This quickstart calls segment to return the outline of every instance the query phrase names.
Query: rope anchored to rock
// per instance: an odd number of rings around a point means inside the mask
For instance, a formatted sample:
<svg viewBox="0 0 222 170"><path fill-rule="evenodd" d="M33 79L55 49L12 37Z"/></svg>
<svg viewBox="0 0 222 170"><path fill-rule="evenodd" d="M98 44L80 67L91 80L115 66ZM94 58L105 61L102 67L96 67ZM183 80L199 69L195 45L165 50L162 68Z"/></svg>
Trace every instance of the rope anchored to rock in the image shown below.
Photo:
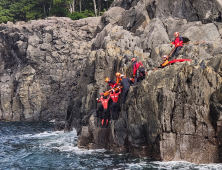
<svg viewBox="0 0 222 170"><path fill-rule="evenodd" d="M198 44L206 42L207 41L203 41L201 42L188 43L182 43L185 44Z"/></svg>

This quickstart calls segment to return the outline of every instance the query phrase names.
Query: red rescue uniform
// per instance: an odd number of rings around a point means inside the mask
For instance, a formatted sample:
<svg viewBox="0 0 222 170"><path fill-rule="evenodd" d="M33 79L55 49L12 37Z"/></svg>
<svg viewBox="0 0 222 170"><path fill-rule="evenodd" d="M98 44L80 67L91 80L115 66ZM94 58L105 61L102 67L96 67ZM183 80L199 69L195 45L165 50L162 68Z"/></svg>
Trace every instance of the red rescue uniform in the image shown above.
<svg viewBox="0 0 222 170"><path fill-rule="evenodd" d="M137 71L139 67L139 64L135 61L133 64L133 75L136 76Z"/></svg>
<svg viewBox="0 0 222 170"><path fill-rule="evenodd" d="M113 102L111 107L112 109L111 119L117 120L119 116L119 112L120 108L117 102L118 102L119 94L121 93L121 89L119 87L119 91L117 94L114 89L110 94L111 99L112 97Z"/></svg>
<svg viewBox="0 0 222 170"><path fill-rule="evenodd" d="M119 94L121 93L121 89L119 87L119 92L117 94L114 90L113 93L110 93L110 96L114 103L117 103L118 101Z"/></svg>
<svg viewBox="0 0 222 170"><path fill-rule="evenodd" d="M108 83L110 87L110 88L114 88L118 85L117 84L115 81L111 80L112 81L108 81Z"/></svg>
<svg viewBox="0 0 222 170"><path fill-rule="evenodd" d="M179 36L176 38L175 37L175 41L171 43L175 45L175 47L177 47L181 46L182 48L183 44L183 38Z"/></svg>
<svg viewBox="0 0 222 170"><path fill-rule="evenodd" d="M100 100L97 101L100 102L101 102L105 110L106 109L108 108L108 102L110 98L110 96L106 99L103 98L103 95L100 99Z"/></svg>

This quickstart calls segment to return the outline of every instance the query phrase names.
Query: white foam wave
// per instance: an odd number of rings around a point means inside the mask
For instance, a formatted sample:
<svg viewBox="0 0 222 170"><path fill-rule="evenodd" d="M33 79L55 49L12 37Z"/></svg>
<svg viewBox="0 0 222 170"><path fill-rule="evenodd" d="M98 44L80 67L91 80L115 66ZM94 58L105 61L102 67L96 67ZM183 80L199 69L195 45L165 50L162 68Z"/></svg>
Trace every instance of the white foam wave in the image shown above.
<svg viewBox="0 0 222 170"><path fill-rule="evenodd" d="M61 152L71 152L77 154L88 154L105 152L105 150L103 149L95 150L91 150L81 149L77 147L77 141L78 139L77 132L74 130L69 133L66 133L62 131L46 132L41 133L29 136L27 137L32 138L38 138L38 139L40 143L40 147L43 149L53 150L57 150Z"/></svg>
<svg viewBox="0 0 222 170"><path fill-rule="evenodd" d="M55 131L53 132L45 132L33 135L32 135L29 137L36 138L42 138L54 136L62 135L65 133L62 131Z"/></svg>
<svg viewBox="0 0 222 170"><path fill-rule="evenodd" d="M143 162L138 163L134 163L128 164L129 169L136 169L145 167L149 164L148 163L143 161Z"/></svg>
<svg viewBox="0 0 222 170"><path fill-rule="evenodd" d="M165 162L161 162L155 161L157 162L152 162L152 163L156 168L161 169L165 169L169 170L173 169L188 170L194 169L207 170L221 170L222 168L222 164L201 164L197 165L189 162L183 161L173 161Z"/></svg>

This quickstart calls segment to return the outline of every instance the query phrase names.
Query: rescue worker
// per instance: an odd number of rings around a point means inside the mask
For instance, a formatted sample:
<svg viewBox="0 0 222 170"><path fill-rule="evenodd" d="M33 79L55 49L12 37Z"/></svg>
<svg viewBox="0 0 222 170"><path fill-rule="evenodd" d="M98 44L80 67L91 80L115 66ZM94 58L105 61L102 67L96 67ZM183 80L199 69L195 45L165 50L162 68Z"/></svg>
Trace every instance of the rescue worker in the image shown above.
<svg viewBox="0 0 222 170"><path fill-rule="evenodd" d="M108 126L109 115L108 112L108 102L110 98L110 95L107 99L107 96L104 96L104 98L102 94L100 98L98 101L99 102L101 102L103 106L103 111L102 118L101 127L103 128Z"/></svg>
<svg viewBox="0 0 222 170"><path fill-rule="evenodd" d="M110 96L113 102L111 108L112 108L112 112L111 119L116 120L118 119L119 115L119 106L117 102L118 102L119 94L121 93L121 89L122 88L118 87L119 88L119 92L116 93L114 89L112 91L110 94Z"/></svg>
<svg viewBox="0 0 222 170"><path fill-rule="evenodd" d="M157 68L163 68L168 65L169 65L168 57L169 56L165 55L161 58L163 58L163 63Z"/></svg>
<svg viewBox="0 0 222 170"><path fill-rule="evenodd" d="M131 83L134 83L127 77L125 77L122 73L121 78L122 80L120 82L120 86L123 86L122 95L123 93L122 98L122 107L124 107L127 95L130 87Z"/></svg>
<svg viewBox="0 0 222 170"><path fill-rule="evenodd" d="M171 58L173 58L175 54L176 58L178 56L178 52L180 51L183 46L183 38L179 36L179 32L175 32L174 34L175 38L175 41L170 44L173 45L174 44L175 45L175 49L171 56Z"/></svg>
<svg viewBox="0 0 222 170"><path fill-rule="evenodd" d="M116 75L116 80L117 78L116 83L118 84L121 80L121 76L120 78L121 74L122 73L117 72Z"/></svg>
<svg viewBox="0 0 222 170"><path fill-rule="evenodd" d="M117 84L114 80L110 80L110 78L106 78L105 81L106 82L109 84L110 88L114 88L118 85Z"/></svg>
<svg viewBox="0 0 222 170"><path fill-rule="evenodd" d="M102 117L101 113L104 109L102 104L101 104L96 111L96 116L94 117L100 117L101 118ZM101 93L100 96L100 98L103 98L104 93ZM98 98L96 99L98 102L98 104L100 100Z"/></svg>
<svg viewBox="0 0 222 170"><path fill-rule="evenodd" d="M131 63L132 61L133 69L134 84L135 86L137 83L138 82L141 80L145 79L145 68L141 62L136 60L136 58L132 58Z"/></svg>

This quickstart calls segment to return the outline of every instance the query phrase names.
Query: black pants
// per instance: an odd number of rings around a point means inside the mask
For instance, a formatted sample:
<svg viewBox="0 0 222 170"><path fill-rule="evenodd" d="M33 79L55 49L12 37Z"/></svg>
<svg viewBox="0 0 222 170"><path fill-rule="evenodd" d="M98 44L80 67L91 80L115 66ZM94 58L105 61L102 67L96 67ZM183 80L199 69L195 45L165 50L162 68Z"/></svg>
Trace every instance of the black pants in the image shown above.
<svg viewBox="0 0 222 170"><path fill-rule="evenodd" d="M96 111L96 117L102 117L102 114L101 113L104 109L102 104L101 104Z"/></svg>
<svg viewBox="0 0 222 170"><path fill-rule="evenodd" d="M178 46L180 47L176 47L176 48L172 54L170 58L173 58L175 54L176 58L177 57L180 50L181 50L182 46Z"/></svg>
<svg viewBox="0 0 222 170"><path fill-rule="evenodd" d="M134 79L134 85L136 85L138 80L137 80L139 76L138 75L138 71L137 69Z"/></svg>
<svg viewBox="0 0 222 170"><path fill-rule="evenodd" d="M112 108L112 118L115 120L117 120L119 116L119 107L118 103L114 103L113 101Z"/></svg>
<svg viewBox="0 0 222 170"><path fill-rule="evenodd" d="M122 95L123 93L122 98L122 105L125 105L126 98L129 90L129 88L125 89L123 87L123 90Z"/></svg>
<svg viewBox="0 0 222 170"><path fill-rule="evenodd" d="M105 109L103 110L102 119L104 119L104 125L106 125L106 123L109 118L109 113L108 109Z"/></svg>
<svg viewBox="0 0 222 170"><path fill-rule="evenodd" d="M139 71L139 76L140 76L138 80L137 81L139 82L144 79L145 79L145 71L141 71L140 73Z"/></svg>
<svg viewBox="0 0 222 170"><path fill-rule="evenodd" d="M145 79L145 70L143 71L139 71L139 69L134 78L134 85L138 84L136 83L139 82L144 79Z"/></svg>

